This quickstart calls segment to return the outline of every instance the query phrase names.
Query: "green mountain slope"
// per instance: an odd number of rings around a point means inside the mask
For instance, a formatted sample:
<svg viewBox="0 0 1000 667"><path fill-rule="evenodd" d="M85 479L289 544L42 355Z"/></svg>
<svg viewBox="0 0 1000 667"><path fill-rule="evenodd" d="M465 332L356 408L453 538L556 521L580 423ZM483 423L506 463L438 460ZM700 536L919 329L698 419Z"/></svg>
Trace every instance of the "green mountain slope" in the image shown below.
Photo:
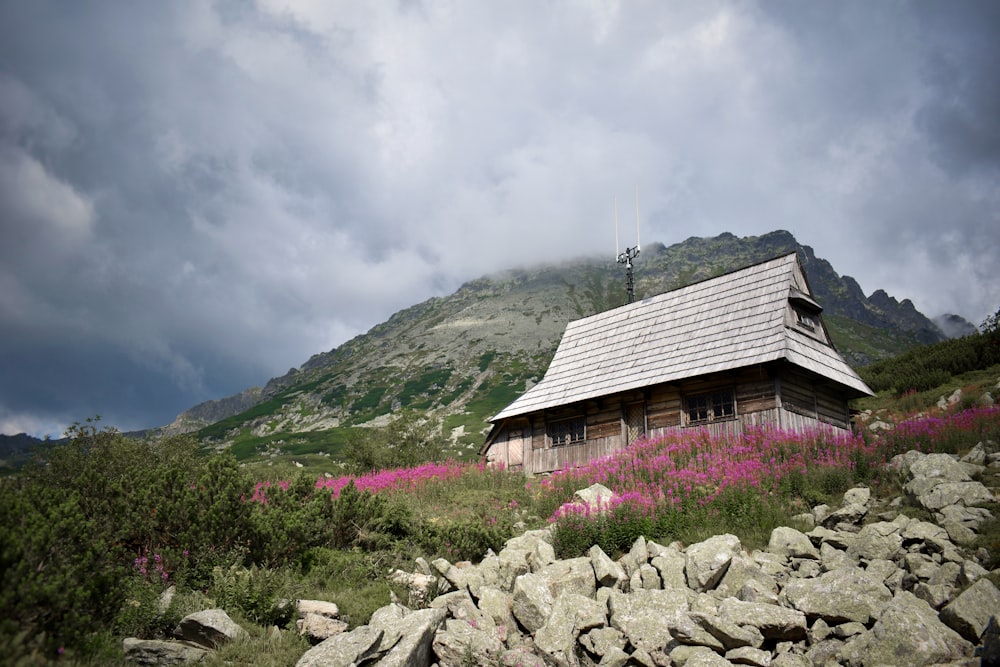
<svg viewBox="0 0 1000 667"><path fill-rule="evenodd" d="M543 376L568 321L621 305L625 301L623 269L609 260L591 258L532 268L507 271L470 281L449 296L434 298L396 313L388 321L330 351L315 355L299 368L269 382L266 387L191 408L169 428L185 431L218 419L200 430L198 435L218 447L232 447L240 458L290 454L309 461L311 456L337 456L356 427L383 425L401 414L440 423L458 453L474 451L482 441L490 417ZM783 230L762 236L741 238L726 233L714 238L691 238L674 246L648 245L635 262L636 298L658 294L791 251L798 251L814 293L825 308L825 321L841 353L852 365L862 365L944 337L940 330L906 300L899 302L880 291L867 298L853 279L839 276L833 268Z"/></svg>

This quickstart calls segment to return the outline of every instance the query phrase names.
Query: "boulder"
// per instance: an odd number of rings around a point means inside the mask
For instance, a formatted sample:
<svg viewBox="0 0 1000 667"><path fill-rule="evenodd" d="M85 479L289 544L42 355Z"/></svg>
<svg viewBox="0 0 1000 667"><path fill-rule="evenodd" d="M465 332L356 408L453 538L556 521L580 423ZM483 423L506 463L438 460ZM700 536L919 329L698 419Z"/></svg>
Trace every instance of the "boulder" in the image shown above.
<svg viewBox="0 0 1000 667"><path fill-rule="evenodd" d="M949 627L957 632L967 640L978 643L979 639L992 619L1000 615L1000 591L989 579L983 578L978 580L957 597L941 611L940 618Z"/></svg>
<svg viewBox="0 0 1000 667"><path fill-rule="evenodd" d="M685 572L686 558L680 551L668 549L653 557L649 563L658 571L664 589L686 589L687 581Z"/></svg>
<svg viewBox="0 0 1000 667"><path fill-rule="evenodd" d="M726 598L719 604L719 616L724 620L731 623L756 628L765 639L798 641L806 637L807 624L805 614L800 611L776 605L741 601L734 598Z"/></svg>
<svg viewBox="0 0 1000 667"><path fill-rule="evenodd" d="M334 636L324 641L305 652L296 663L296 667L347 667L367 661L378 654L378 650L384 635L383 631L367 626L360 626L352 631Z"/></svg>
<svg viewBox="0 0 1000 667"><path fill-rule="evenodd" d="M557 665L576 665L575 647L578 637L581 633L605 626L607 618L607 609L592 598L572 593L565 593L557 598L548 619L535 635L534 639L536 647L551 662Z"/></svg>
<svg viewBox="0 0 1000 667"><path fill-rule="evenodd" d="M843 502L845 505L850 504L859 504L865 506L870 506L872 497L870 488L866 487L855 487L845 492L843 498Z"/></svg>
<svg viewBox="0 0 1000 667"><path fill-rule="evenodd" d="M247 631L232 620L224 610L216 608L204 610L185 616L174 630L173 634L177 638L211 649L216 649L229 642L248 637Z"/></svg>
<svg viewBox="0 0 1000 667"><path fill-rule="evenodd" d="M399 634L399 638L386 654L381 657L378 663L380 667L401 667L413 665L429 665L434 635L445 622L446 610L430 608L412 612L393 625L392 630ZM388 633L387 629L378 627L372 622L373 626Z"/></svg>
<svg viewBox="0 0 1000 667"><path fill-rule="evenodd" d="M849 640L843 649L841 659L852 665L864 667L880 665L907 665L915 667L955 662L972 656L972 645L940 621L936 612L925 602L903 590L887 605L871 630Z"/></svg>
<svg viewBox="0 0 1000 667"><path fill-rule="evenodd" d="M727 534L712 537L702 542L694 544L688 547L685 553L686 560L685 571L688 587L696 591L706 591L714 588L725 574L734 555L738 553L741 547L739 538L734 535Z"/></svg>
<svg viewBox="0 0 1000 667"><path fill-rule="evenodd" d="M475 627L465 620L446 620L444 627L434 635L432 645L433 651L438 663L441 667L460 667L471 664L483 665L497 663L505 648L497 637Z"/></svg>
<svg viewBox="0 0 1000 667"><path fill-rule="evenodd" d="M686 590L645 590L633 591L627 594L616 591L611 591L608 602L610 615L609 621L611 626L621 631L634 647L648 651L661 650L672 638L670 631L682 614L688 611L688 598Z"/></svg>
<svg viewBox="0 0 1000 667"><path fill-rule="evenodd" d="M788 557L820 559L820 554L807 536L803 533L793 528L787 527L779 527L772 530L767 551L773 554L782 555Z"/></svg>
<svg viewBox="0 0 1000 667"><path fill-rule="evenodd" d="M972 481L957 460L948 454L940 453L932 453L913 461L909 467L910 478L929 478L940 479L944 481L955 482Z"/></svg>
<svg viewBox="0 0 1000 667"><path fill-rule="evenodd" d="M880 580L858 567L847 567L828 572L815 579L793 579L788 582L782 594L791 606L812 618L821 618L828 623L837 624L849 621L856 621L867 624L873 618L877 617L884 606L893 596Z"/></svg>
<svg viewBox="0 0 1000 667"><path fill-rule="evenodd" d="M916 497L917 502L924 508L932 511L939 510L950 505L961 505L968 506L994 502L995 498L989 490L980 482L970 481L966 482L944 482L933 487L930 491Z"/></svg>
<svg viewBox="0 0 1000 667"><path fill-rule="evenodd" d="M180 641L138 639L134 638L125 638L122 645L124 657L126 662L142 665L178 665L196 663L201 661L208 655L209 650L203 647Z"/></svg>
<svg viewBox="0 0 1000 667"><path fill-rule="evenodd" d="M548 586L553 598L557 598L565 592L592 597L596 590L596 580L595 571L590 557L578 557L554 562L541 569L536 573Z"/></svg>
<svg viewBox="0 0 1000 667"><path fill-rule="evenodd" d="M888 522L879 522L866 525L858 532L853 543L847 548L847 555L853 559L862 559L866 561L877 559L893 559L899 552L903 543L899 525Z"/></svg>
<svg viewBox="0 0 1000 667"><path fill-rule="evenodd" d="M520 576L515 581L512 596L512 611L513 615L529 633L534 634L544 625L551 611L555 601L546 579L537 574L528 573Z"/></svg>
<svg viewBox="0 0 1000 667"><path fill-rule="evenodd" d="M348 624L341 620L310 612L296 620L296 627L300 635L305 636L310 643L315 645L333 636L347 631Z"/></svg>
<svg viewBox="0 0 1000 667"><path fill-rule="evenodd" d="M596 483L589 487L576 491L573 496L574 501L598 511L608 508L611 501L617 497L615 493L603 485Z"/></svg>
<svg viewBox="0 0 1000 667"><path fill-rule="evenodd" d="M610 588L615 587L620 587L623 582L627 580L625 573L622 567L608 556L599 545L593 545L589 551L589 555L596 580L597 585Z"/></svg>

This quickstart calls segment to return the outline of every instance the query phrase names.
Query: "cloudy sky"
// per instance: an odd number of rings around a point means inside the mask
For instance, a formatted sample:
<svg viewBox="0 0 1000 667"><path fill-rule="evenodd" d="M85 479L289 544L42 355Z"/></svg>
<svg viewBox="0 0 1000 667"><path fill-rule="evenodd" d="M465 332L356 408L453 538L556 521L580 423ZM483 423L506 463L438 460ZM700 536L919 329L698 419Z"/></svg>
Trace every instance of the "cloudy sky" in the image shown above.
<svg viewBox="0 0 1000 667"><path fill-rule="evenodd" d="M1000 304L1000 2L603 1L399 2L309 1L0 0L0 433L60 434L67 424L97 414L123 430L166 424L182 409L259 384L366 330L399 310L494 270L585 255L613 255L612 196L631 216L633 187L639 188L643 241L669 244L728 231L743 237L785 228L869 292L882 288L930 316L953 311L978 324Z"/></svg>

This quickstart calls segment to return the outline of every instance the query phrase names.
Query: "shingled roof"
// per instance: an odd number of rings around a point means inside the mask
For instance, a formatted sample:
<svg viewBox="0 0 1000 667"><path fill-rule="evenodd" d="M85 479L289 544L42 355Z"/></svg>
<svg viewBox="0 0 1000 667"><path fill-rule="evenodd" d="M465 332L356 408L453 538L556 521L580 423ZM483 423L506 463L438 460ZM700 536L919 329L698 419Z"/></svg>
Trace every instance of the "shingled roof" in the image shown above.
<svg viewBox="0 0 1000 667"><path fill-rule="evenodd" d="M871 390L845 362L834 347L789 324L786 316L789 300L817 313L820 307L813 299L795 252L771 260L569 323L544 378L489 421L493 422L548 408L657 384L784 359L843 386L848 393L857 396L872 395Z"/></svg>

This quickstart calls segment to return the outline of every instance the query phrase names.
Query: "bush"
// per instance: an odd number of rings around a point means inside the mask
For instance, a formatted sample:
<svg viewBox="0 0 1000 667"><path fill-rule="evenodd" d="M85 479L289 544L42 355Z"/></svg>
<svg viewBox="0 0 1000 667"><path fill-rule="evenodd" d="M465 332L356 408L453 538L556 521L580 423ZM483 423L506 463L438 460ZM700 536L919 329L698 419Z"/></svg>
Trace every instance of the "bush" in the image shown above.
<svg viewBox="0 0 1000 667"><path fill-rule="evenodd" d="M285 627L292 619L295 611L294 601L299 597L301 587L287 569L270 569L253 566L249 569L233 565L227 568L217 567L213 570L211 592L218 606L231 610L238 610L248 619L260 625Z"/></svg>
<svg viewBox="0 0 1000 667"><path fill-rule="evenodd" d="M113 429L99 429L93 420L68 429L69 442L43 452L17 475L0 483L0 514L16 519L3 521L0 532L0 634L28 628L33 634L46 633L46 649L79 647L89 634L118 624L143 625L141 619L120 616L126 599L140 591L133 578L138 575L159 587L179 577L194 583L207 581L212 567L245 552L249 532L250 507L240 499L251 487L233 459L226 456L202 457L194 440L182 437L158 441L130 439Z"/></svg>

